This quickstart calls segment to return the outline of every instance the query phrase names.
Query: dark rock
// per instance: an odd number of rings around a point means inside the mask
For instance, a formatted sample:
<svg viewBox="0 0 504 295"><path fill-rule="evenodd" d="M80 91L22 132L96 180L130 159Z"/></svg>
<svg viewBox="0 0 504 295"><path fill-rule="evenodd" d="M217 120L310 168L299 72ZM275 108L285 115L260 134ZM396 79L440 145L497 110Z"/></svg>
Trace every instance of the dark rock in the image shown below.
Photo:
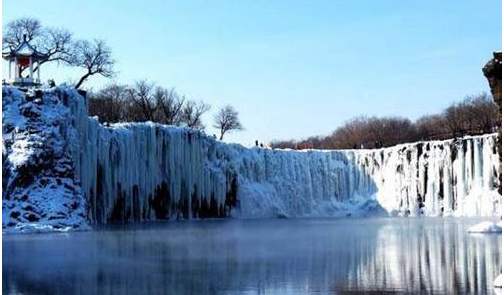
<svg viewBox="0 0 504 295"><path fill-rule="evenodd" d="M45 178L43 178L39 180L40 185L43 187L44 187L48 184L48 180Z"/></svg>
<svg viewBox="0 0 504 295"><path fill-rule="evenodd" d="M78 208L79 204L77 201L73 201L75 202L72 202L70 208L74 210L76 210Z"/></svg>
<svg viewBox="0 0 504 295"><path fill-rule="evenodd" d="M484 75L487 79L489 84L494 101L498 107L498 117L501 121L502 107L502 52L494 52L493 57L482 69ZM501 163L502 161L502 129L499 125L498 132L498 137L496 145ZM502 193L502 179L498 185L498 190L501 195ZM500 164L499 171L499 176L502 172L502 164Z"/></svg>
<svg viewBox="0 0 504 295"><path fill-rule="evenodd" d="M23 195L18 196L20 195L18 195L13 198L16 200L23 201L27 201L29 197L27 194L23 194Z"/></svg>
<svg viewBox="0 0 504 295"><path fill-rule="evenodd" d="M63 219L67 216L54 215L52 215L48 217L48 220L52 220Z"/></svg>
<svg viewBox="0 0 504 295"><path fill-rule="evenodd" d="M42 98L43 96L43 91L39 89L35 90L35 94L34 92L36 98Z"/></svg>
<svg viewBox="0 0 504 295"><path fill-rule="evenodd" d="M493 58L484 66L482 70L484 74L488 81L492 94L497 105L501 108L502 94L502 52L493 52Z"/></svg>
<svg viewBox="0 0 504 295"><path fill-rule="evenodd" d="M14 130L14 126L11 124L4 124L3 126L3 130L4 134L12 132Z"/></svg>
<svg viewBox="0 0 504 295"><path fill-rule="evenodd" d="M31 93L29 91L25 96L25 100L28 102L34 101L32 100L36 97Z"/></svg>
<svg viewBox="0 0 504 295"><path fill-rule="evenodd" d="M19 211L11 211L10 216L12 218L13 218L17 219L21 214Z"/></svg>
<svg viewBox="0 0 504 295"><path fill-rule="evenodd" d="M286 214L282 213L277 213L277 216L275 216L279 219L288 219L288 216Z"/></svg>
<svg viewBox="0 0 504 295"><path fill-rule="evenodd" d="M35 209L32 205L28 204L25 204L22 208L23 210L28 211L35 211Z"/></svg>
<svg viewBox="0 0 504 295"><path fill-rule="evenodd" d="M70 190L68 191L73 191L75 190L74 187L67 183L64 183L64 188Z"/></svg>
<svg viewBox="0 0 504 295"><path fill-rule="evenodd" d="M30 106L23 107L22 106L20 111L22 115L28 118L36 118L40 117L40 110L37 109L32 106L34 105L28 105Z"/></svg>
<svg viewBox="0 0 504 295"><path fill-rule="evenodd" d="M23 214L23 217L30 222L35 222L39 220L41 218L36 214L31 212L27 212Z"/></svg>

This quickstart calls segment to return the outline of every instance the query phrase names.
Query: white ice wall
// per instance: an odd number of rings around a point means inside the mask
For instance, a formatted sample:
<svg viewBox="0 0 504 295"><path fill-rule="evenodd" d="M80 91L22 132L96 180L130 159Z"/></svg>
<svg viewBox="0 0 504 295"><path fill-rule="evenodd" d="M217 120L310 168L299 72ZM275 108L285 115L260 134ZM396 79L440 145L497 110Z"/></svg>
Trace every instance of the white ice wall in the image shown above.
<svg viewBox="0 0 504 295"><path fill-rule="evenodd" d="M238 145L223 144L199 132L183 128L169 127L151 123L121 124L105 127L87 116L83 99L75 99L70 106L75 116L74 124L80 137L72 146L77 174L91 206L89 214L93 221L104 222L111 219L142 220L163 216L169 218L184 217L188 218L231 215L245 217L296 216L333 216L363 214L385 210L391 214L414 215L496 215L501 198L496 189L499 177L497 170L499 162L495 144L496 135L486 135L455 140L424 142L399 145L394 147L374 150L317 151L295 151L260 149L248 149ZM211 209L210 198L215 200Z"/></svg>
<svg viewBox="0 0 504 295"><path fill-rule="evenodd" d="M363 163L364 169L372 178L377 187L377 201L389 212L396 212L402 214L423 214L431 216L446 215L481 216L490 216L500 214L500 207L501 197L496 190L499 184L499 159L496 148L496 134L470 137L456 140L434 141L405 144L379 150L359 151L349 151L357 156L359 163Z"/></svg>

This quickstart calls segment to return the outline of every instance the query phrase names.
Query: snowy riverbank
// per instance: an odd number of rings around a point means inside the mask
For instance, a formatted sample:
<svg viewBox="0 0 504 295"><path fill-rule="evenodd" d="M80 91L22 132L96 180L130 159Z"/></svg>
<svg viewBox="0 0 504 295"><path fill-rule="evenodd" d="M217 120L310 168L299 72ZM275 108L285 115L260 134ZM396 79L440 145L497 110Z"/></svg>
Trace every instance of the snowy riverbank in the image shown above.
<svg viewBox="0 0 504 295"><path fill-rule="evenodd" d="M502 233L502 222L497 223L489 221L485 221L480 223L479 223L469 228L468 231L470 233Z"/></svg>

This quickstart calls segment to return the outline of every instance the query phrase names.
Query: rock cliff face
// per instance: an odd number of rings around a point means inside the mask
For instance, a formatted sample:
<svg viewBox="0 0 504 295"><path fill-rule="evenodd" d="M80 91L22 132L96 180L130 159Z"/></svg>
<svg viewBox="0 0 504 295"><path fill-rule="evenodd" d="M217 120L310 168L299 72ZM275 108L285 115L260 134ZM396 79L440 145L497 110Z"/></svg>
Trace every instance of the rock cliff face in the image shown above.
<svg viewBox="0 0 504 295"><path fill-rule="evenodd" d="M118 124L107 127L100 125L96 119L87 117L86 99L70 88L60 87L40 92L35 99L14 88L4 88L4 135L3 139L4 185L3 205L4 211L4 228L20 228L35 224L56 228L86 227L86 223L104 223L187 218L234 217L361 216L373 214L444 216L448 215L479 216L497 215L501 198L495 189L500 176L497 168L499 163L494 134L454 140L412 143L377 150L300 151L259 149L221 143L198 131L150 123Z"/></svg>
<svg viewBox="0 0 504 295"><path fill-rule="evenodd" d="M66 104L75 93L60 89L24 93L13 87L2 87L3 97L3 145L2 149L3 175L3 207L2 214L4 230L29 231L63 230L87 228L86 207L86 202L80 188L79 182L75 176L72 157L67 147L69 143L77 137L76 131L67 124L73 120Z"/></svg>
<svg viewBox="0 0 504 295"><path fill-rule="evenodd" d="M502 107L502 52L493 52L493 58L482 68L483 72L489 83L490 88L495 102L498 106L500 111Z"/></svg>
<svg viewBox="0 0 504 295"><path fill-rule="evenodd" d="M493 57L482 69L484 74L488 81L494 101L498 107L498 114L500 119L502 115L502 52L494 52ZM502 149L501 151L502 143L502 121L501 123L498 132L497 144L498 148L498 152L500 159L499 171L502 171ZM499 191L502 195L502 182L500 182L499 187Z"/></svg>

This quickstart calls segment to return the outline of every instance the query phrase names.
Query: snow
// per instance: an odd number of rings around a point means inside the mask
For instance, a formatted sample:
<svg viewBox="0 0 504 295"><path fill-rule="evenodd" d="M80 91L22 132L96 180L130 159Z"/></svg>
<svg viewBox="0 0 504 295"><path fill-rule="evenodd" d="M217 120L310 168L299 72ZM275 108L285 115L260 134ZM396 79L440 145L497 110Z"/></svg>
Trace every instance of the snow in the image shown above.
<svg viewBox="0 0 504 295"><path fill-rule="evenodd" d="M16 51L17 54L22 55L29 56L33 54L34 52L33 48L26 42L25 42L21 44L21 45Z"/></svg>
<svg viewBox="0 0 504 295"><path fill-rule="evenodd" d="M71 119L71 113L60 98L76 94L67 89L55 89L46 91L42 99L30 91L25 93L13 87L3 87L3 181L2 220L4 232L30 232L53 231L66 231L70 229L84 229L88 228L86 216L86 201L80 189L78 181L75 177L70 155L66 147L68 137L76 129L66 128L67 124Z"/></svg>
<svg viewBox="0 0 504 295"><path fill-rule="evenodd" d="M494 283L494 287L498 288L502 288L503 279L503 275L501 274L495 279Z"/></svg>
<svg viewBox="0 0 504 295"><path fill-rule="evenodd" d="M11 183L25 164L40 158L48 150L60 160L36 177L38 181L49 174L49 183L54 184L52 192L47 190L48 185L29 187L29 200L43 212L63 211L70 224L84 224L79 217L84 213L90 223L126 222L160 219L183 219L231 216L237 218L299 217L321 216L328 217L384 215L415 216L498 216L502 197L496 192L499 180L499 162L494 134L451 140L412 143L374 150L305 150L301 151L248 148L235 144L225 144L200 131L151 123L127 123L113 124L108 127L99 124L97 118L87 117L87 100L72 89L63 86L44 91L42 101L25 101L24 94L12 87L4 87L4 132L3 143L8 172L7 178L15 196L24 194ZM23 206L22 202L12 197L7 201L4 194L3 206L9 210ZM74 214L59 205L67 204L78 199L79 207ZM54 185L58 175L67 174ZM32 110L41 116L31 117ZM63 183L73 189L65 191ZM25 220L19 226L28 225ZM37 132L28 132L33 127Z"/></svg>
<svg viewBox="0 0 504 295"><path fill-rule="evenodd" d="M335 150L329 151L307 150L302 151L247 148L240 145L222 143L198 131L150 123L114 124L107 128L97 123L97 119L88 119L84 105L75 105L76 128L80 137L74 158L77 173L81 180L83 190L92 206L91 219L95 222L106 222L111 219L111 213L120 201L124 216L120 219L129 219L136 214L139 220L153 219L160 215L166 218L199 218L206 214L197 211L213 196L217 207L223 209L224 215L245 218L322 216L357 216L377 214L408 216L496 216L500 214L501 197L497 190L499 179L499 161L496 149L496 135L492 134L451 140L410 143L387 148L371 150ZM159 209L151 204L164 182L166 188L162 194L171 196ZM232 191L233 180L236 185L236 192ZM233 194L237 202L232 202Z"/></svg>
<svg viewBox="0 0 504 295"><path fill-rule="evenodd" d="M487 221L485 221L470 227L467 231L470 233L501 233L502 231L502 222L498 223Z"/></svg>

